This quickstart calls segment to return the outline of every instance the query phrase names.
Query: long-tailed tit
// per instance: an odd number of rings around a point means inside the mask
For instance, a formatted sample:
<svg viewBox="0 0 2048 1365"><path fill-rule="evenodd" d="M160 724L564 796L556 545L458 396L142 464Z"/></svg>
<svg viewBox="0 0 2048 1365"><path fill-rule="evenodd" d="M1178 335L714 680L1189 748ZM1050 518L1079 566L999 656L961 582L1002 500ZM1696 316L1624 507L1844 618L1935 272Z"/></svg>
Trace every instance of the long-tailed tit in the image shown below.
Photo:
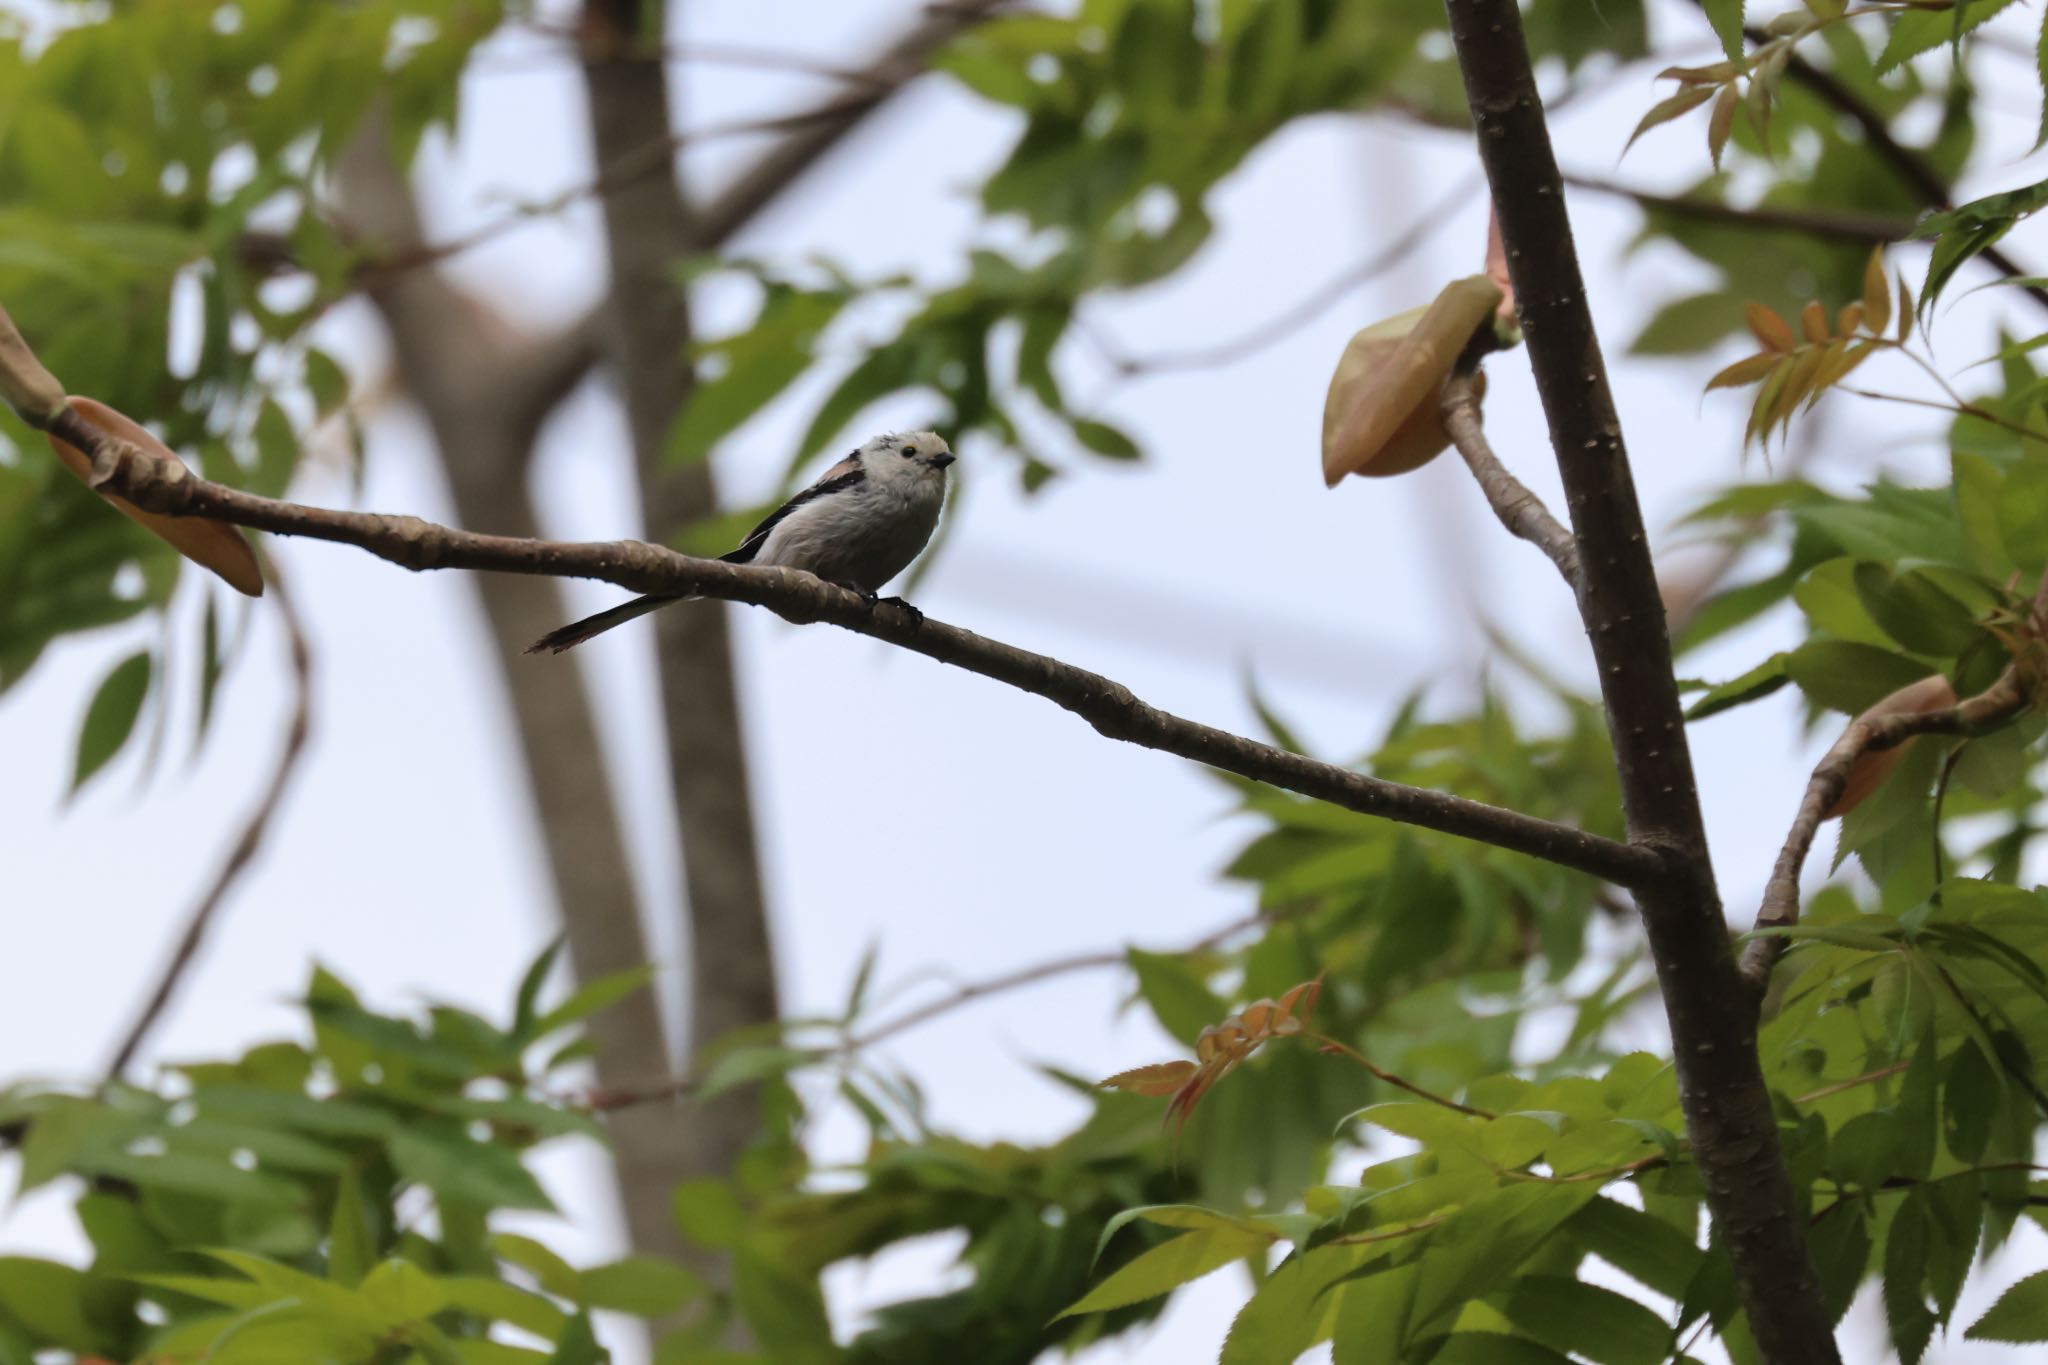
<svg viewBox="0 0 2048 1365"><path fill-rule="evenodd" d="M930 431L877 436L836 464L756 526L737 549L721 557L725 562L795 567L873 598L878 589L908 566L926 546L936 526L945 496L945 471L956 459L943 439ZM536 641L527 651L559 653L612 628L688 597L649 594L568 625Z"/></svg>

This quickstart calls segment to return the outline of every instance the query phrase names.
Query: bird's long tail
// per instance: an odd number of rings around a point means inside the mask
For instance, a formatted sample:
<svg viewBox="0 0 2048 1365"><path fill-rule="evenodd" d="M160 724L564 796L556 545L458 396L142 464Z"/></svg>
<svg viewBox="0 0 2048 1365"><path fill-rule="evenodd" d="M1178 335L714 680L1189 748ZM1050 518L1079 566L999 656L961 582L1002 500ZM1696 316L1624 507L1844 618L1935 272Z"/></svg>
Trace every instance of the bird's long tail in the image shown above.
<svg viewBox="0 0 2048 1365"><path fill-rule="evenodd" d="M667 595L646 595L571 623L542 637L527 648L526 653L561 653L617 626L664 607L686 599Z"/></svg>

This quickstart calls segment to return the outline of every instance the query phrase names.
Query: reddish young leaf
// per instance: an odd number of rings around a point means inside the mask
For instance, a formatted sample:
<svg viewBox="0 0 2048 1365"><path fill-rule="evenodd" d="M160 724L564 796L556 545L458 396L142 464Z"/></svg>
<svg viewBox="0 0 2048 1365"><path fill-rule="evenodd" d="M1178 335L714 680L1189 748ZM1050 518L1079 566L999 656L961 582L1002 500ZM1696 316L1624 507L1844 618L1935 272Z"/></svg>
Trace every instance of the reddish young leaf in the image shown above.
<svg viewBox="0 0 2048 1365"><path fill-rule="evenodd" d="M1723 369L1710 379L1705 387L1709 390L1747 385L1762 379L1776 366L1781 363L1782 357L1776 353L1765 352L1736 361Z"/></svg>
<svg viewBox="0 0 2048 1365"><path fill-rule="evenodd" d="M1866 310L1861 302L1851 302L1840 309L1837 315L1835 327L1835 335L1842 338L1852 337L1861 329L1864 321Z"/></svg>
<svg viewBox="0 0 2048 1365"><path fill-rule="evenodd" d="M1688 85L1651 108L1639 122L1625 145L1623 155L1645 133L1655 127L1679 117L1716 96L1713 86Z"/></svg>
<svg viewBox="0 0 2048 1365"><path fill-rule="evenodd" d="M1872 251L1864 272L1861 301L1863 313L1873 333L1882 334L1891 319L1892 301L1885 274L1882 245Z"/></svg>
<svg viewBox="0 0 2048 1365"><path fill-rule="evenodd" d="M1827 343L1832 337L1825 308L1817 301L1812 301L1805 306L1801 314L1801 328L1807 341L1818 345Z"/></svg>
<svg viewBox="0 0 2048 1365"><path fill-rule="evenodd" d="M1098 1087L1119 1090L1148 1097L1163 1097L1171 1095L1190 1079L1196 1070L1196 1064L1183 1060L1143 1066L1122 1072L1097 1082Z"/></svg>
<svg viewBox="0 0 2048 1365"><path fill-rule="evenodd" d="M1788 322L1771 308L1754 301L1745 304L1745 320L1756 339L1766 349L1783 353L1792 351L1798 343Z"/></svg>

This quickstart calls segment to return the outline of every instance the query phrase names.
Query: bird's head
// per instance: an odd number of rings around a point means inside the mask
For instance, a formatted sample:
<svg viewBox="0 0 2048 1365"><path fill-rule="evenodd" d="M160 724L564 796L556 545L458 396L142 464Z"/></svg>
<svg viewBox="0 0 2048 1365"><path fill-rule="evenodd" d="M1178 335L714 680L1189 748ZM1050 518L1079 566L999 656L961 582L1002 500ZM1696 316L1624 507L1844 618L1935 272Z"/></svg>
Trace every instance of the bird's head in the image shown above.
<svg viewBox="0 0 2048 1365"><path fill-rule="evenodd" d="M943 485L946 469L957 460L945 440L932 431L883 434L871 440L859 451L860 463L868 477L890 482L901 480L929 481Z"/></svg>

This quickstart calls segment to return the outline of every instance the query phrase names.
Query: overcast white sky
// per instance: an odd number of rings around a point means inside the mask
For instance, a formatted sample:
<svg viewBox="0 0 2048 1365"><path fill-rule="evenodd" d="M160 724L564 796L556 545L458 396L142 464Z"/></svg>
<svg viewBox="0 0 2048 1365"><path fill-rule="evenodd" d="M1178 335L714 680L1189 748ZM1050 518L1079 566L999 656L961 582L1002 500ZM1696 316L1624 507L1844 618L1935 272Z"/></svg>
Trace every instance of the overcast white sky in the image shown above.
<svg viewBox="0 0 2048 1365"><path fill-rule="evenodd" d="M1253 726L1241 684L1248 666L1315 748L1341 760L1369 746L1400 699L1421 683L1446 704L1468 696L1486 657L1481 612L1570 676L1591 682L1570 600L1534 550L1501 534L1455 459L1407 479L1321 488L1317 446L1323 389L1352 329L1420 303L1479 264L1485 216L1475 192L1411 258L1279 345L1225 371L1167 375L1108 390L1085 350L1061 358L1151 456L1134 471L1089 466L1027 500L1003 461L966 447L952 539L917 596L927 613L1109 673L1155 703L1227 727ZM1172 947L1248 911L1249 896L1214 875L1248 836L1218 782L1178 760L1108 742L1049 704L851 635L735 608L768 876L789 1008L798 1015L837 1007L866 945L880 941L883 983L936 972L962 980L1122 942ZM340 547L272 543L311 625L318 685L313 745L286 807L150 1048L152 1059L210 1057L295 1027L289 998L317 957L385 1007L432 997L503 1013L520 968L554 932L532 824L469 583L456 574L411 575ZM16 892L0 974L1 1076L94 1076L272 764L288 701L277 630L261 611L207 747L190 765L177 741L147 778L131 753L71 804L63 798L83 702L106 668L147 636L138 626L65 643L0 702L0 849ZM1327 117L1294 125L1220 188L1217 239L1172 283L1094 310L1101 327L1135 355L1225 339L1285 309L1397 236L1475 166L1465 138L1382 121ZM898 101L739 244L770 259L826 255L860 274L951 275L977 228L971 189L1015 136L1016 119L932 78ZM1012 994L900 1039L889 1054L923 1080L939 1121L975 1137L1047 1138L1073 1122L1074 1105L1030 1069L1047 1060L1093 1075L1167 1055L1168 1042L1139 1015L1115 1016L1123 982L1101 973ZM1622 203L1575 194L1581 248L1653 534L1734 470L1744 399L1698 394L1705 366L1630 360L1622 349L1654 308L1702 278L1690 258L1659 247L1620 259L1637 217ZM488 43L467 75L460 139L427 153L435 224L450 233L590 176L578 77L559 43L512 32ZM1730 913L1747 915L1813 754L1783 696L1696 729L1694 749ZM590 669L624 780L640 871L663 925L674 924L680 873L667 830L646 631L623 631L569 660L517 664ZM608 388L589 384L552 424L537 479L557 534L611 538L639 525L624 478L626 434ZM683 40L773 47L836 63L871 49L916 11L910 0L693 0L681 18ZM603 263L587 205L462 257L461 276L536 324L575 316L595 297ZM1566 167L1671 188L1698 174L1702 138L1690 124L1653 135L1616 169L1626 130L1654 97L1650 65L1560 113L1555 128ZM1831 445L1814 470L1845 487L1882 469L1932 480L1946 467L1927 420L1828 400ZM451 519L420 423L400 409L375 421L362 506ZM703 124L778 112L830 88L800 76L694 65L678 81L685 118ZM1525 361L1516 353L1491 362L1487 420L1501 454L1531 486L1561 506ZM1183 1295L1159 1327L1089 1352L1096 1362L1200 1360L1218 1345L1235 1292ZM809 387L730 441L719 475L735 501L769 492L819 390ZM616 1225L594 1157L565 1149L544 1169L571 1221L549 1235L587 1260L616 1249ZM840 1317L922 1288L951 1252L942 1241L833 1278ZM0 1250L81 1254L65 1198L47 1192L0 1209ZM1953 368L1981 354L2003 299L1981 293L1943 315L1943 357ZM1778 646L1780 627L1740 634L1687 671L1729 677ZM360 378L385 363L368 314L344 309L331 334ZM1991 68L2010 78L2011 153L2026 152L2035 96L2023 61ZM1690 5L1658 7L1666 50L1698 49L1707 32ZM2031 1232L1975 1292L1981 1300L2048 1258ZM756 148L718 143L687 162L696 184L713 185ZM2036 179L2039 166L2004 162L1963 188L1971 194ZM294 490L308 501L346 500L345 480L314 470ZM926 415L912 398L880 406L863 425L876 430ZM712 330L744 319L713 293L702 320ZM1949 1363L1993 1358L1956 1340L1936 1352ZM2048 244L2020 233L2016 252L2048 265ZM854 1130L829 1124L820 1142L843 1155ZM1883 1339L1864 1311L1861 1359ZM582 584L592 608L617 594Z"/></svg>

